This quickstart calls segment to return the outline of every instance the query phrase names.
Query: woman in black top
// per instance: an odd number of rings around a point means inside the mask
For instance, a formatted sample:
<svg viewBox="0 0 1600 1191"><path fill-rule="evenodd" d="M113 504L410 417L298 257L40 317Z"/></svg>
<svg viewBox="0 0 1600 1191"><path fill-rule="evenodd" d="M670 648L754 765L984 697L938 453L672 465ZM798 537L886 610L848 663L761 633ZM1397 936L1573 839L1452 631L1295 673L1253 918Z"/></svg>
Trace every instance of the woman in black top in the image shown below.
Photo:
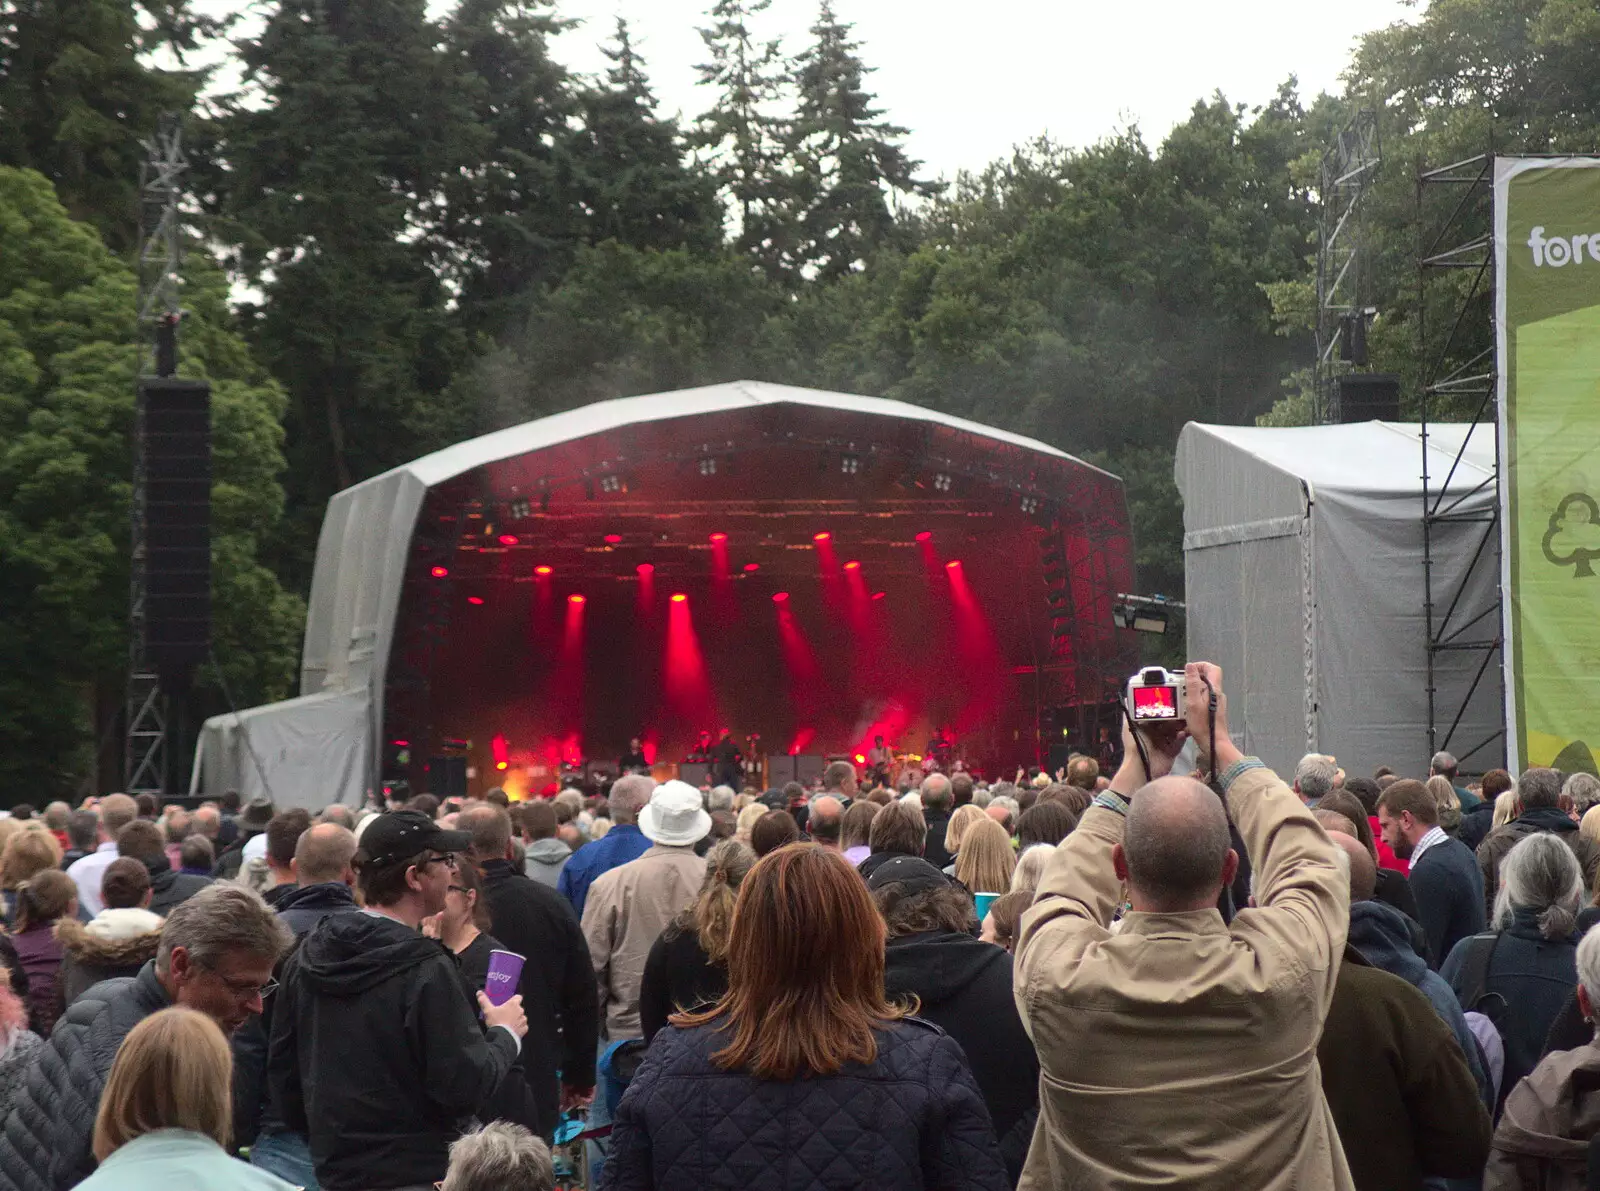
<svg viewBox="0 0 1600 1191"><path fill-rule="evenodd" d="M455 882L448 887L445 911L423 922L423 933L429 937L440 939L458 959L464 981L473 993L486 988L490 951L503 948L501 943L489 934L490 911L482 889L481 878L473 864L463 863L458 868Z"/></svg>
<svg viewBox="0 0 1600 1191"><path fill-rule="evenodd" d="M696 902L664 930L651 949L643 973L640 998L641 1023L647 1044L665 1024L670 1013L717 1002L728 988L726 960L734 905L738 887L757 859L747 846L732 839L719 842L706 856L706 875Z"/></svg>

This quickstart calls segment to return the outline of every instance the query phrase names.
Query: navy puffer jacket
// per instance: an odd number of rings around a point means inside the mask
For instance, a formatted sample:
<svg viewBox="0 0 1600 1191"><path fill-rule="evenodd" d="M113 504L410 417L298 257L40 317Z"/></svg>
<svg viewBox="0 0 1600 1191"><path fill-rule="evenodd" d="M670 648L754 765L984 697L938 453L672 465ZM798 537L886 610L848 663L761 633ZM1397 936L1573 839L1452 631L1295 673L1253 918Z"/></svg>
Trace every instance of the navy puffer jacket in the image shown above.
<svg viewBox="0 0 1600 1191"><path fill-rule="evenodd" d="M28 1073L0 1136L0 1191L65 1191L92 1174L96 1165L90 1145L102 1090L121 1042L137 1023L171 1003L148 960L137 976L105 980L91 987L70 1006L56 1024L49 1041Z"/></svg>
<svg viewBox="0 0 1600 1191"><path fill-rule="evenodd" d="M710 1058L729 1041L717 1022L689 1029L667 1028L658 1033L617 1111L603 1191L828 1191L863 1188L884 1191L1007 1191L1011 1188L987 1110L960 1046L934 1024L910 1017L876 1031L878 1057L871 1065L851 1064L836 1074L781 1082L720 1070Z"/></svg>

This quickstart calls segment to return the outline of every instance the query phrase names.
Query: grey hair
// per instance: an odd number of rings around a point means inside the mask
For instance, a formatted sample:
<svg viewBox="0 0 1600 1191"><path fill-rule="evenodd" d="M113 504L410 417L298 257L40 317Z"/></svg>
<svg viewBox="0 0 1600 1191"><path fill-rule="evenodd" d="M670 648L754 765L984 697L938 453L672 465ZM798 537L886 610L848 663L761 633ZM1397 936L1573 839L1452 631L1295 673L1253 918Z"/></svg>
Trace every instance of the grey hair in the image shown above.
<svg viewBox="0 0 1600 1191"><path fill-rule="evenodd" d="M1441 751L1434 754L1430 763L1430 770L1435 774L1452 778L1456 775L1459 764L1457 758L1447 751Z"/></svg>
<svg viewBox="0 0 1600 1191"><path fill-rule="evenodd" d="M1573 931L1584 893L1581 869L1571 849L1553 833L1541 832L1519 841L1502 859L1499 867L1500 887L1495 899L1493 926L1502 930L1509 926L1516 910L1537 910L1540 933L1546 939L1564 939Z"/></svg>
<svg viewBox="0 0 1600 1191"><path fill-rule="evenodd" d="M1556 770L1547 768L1531 768L1525 771L1517 784L1518 800L1524 808L1543 807L1558 807L1562 787L1560 775Z"/></svg>
<svg viewBox="0 0 1600 1191"><path fill-rule="evenodd" d="M1576 958L1576 968L1578 980L1587 992L1592 1007L1600 1007L1600 931L1590 930L1584 936L1577 949Z"/></svg>
<svg viewBox="0 0 1600 1191"><path fill-rule="evenodd" d="M441 1186L444 1191L552 1191L555 1179L551 1155L546 1143L522 1126L503 1121L496 1121L474 1132L465 1134L450 1145L448 1170Z"/></svg>
<svg viewBox="0 0 1600 1191"><path fill-rule="evenodd" d="M1572 800L1575 810L1581 815L1591 807L1600 803L1600 778L1584 772L1577 772L1568 777L1561 791Z"/></svg>
<svg viewBox="0 0 1600 1191"><path fill-rule="evenodd" d="M1057 850L1057 845L1046 843L1039 843L1029 847L1021 853L1014 869L1009 891L1036 891L1043 878L1044 871Z"/></svg>
<svg viewBox="0 0 1600 1191"><path fill-rule="evenodd" d="M986 809L991 803L993 796L990 790L983 788L975 789L972 800L974 805L978 806L981 809Z"/></svg>
<svg viewBox="0 0 1600 1191"><path fill-rule="evenodd" d="M725 785L718 785L709 792L706 799L708 811L726 810L732 811L735 794L731 788Z"/></svg>
<svg viewBox="0 0 1600 1191"><path fill-rule="evenodd" d="M938 811L946 811L950 808L953 798L953 792L950 779L943 774L935 773L926 776L920 786L921 803L926 807Z"/></svg>
<svg viewBox="0 0 1600 1191"><path fill-rule="evenodd" d="M1309 799L1318 799L1332 790L1337 776L1337 767L1333 759L1323 754L1312 753L1304 756L1297 766L1295 773L1295 785L1301 795Z"/></svg>
<svg viewBox="0 0 1600 1191"><path fill-rule="evenodd" d="M623 776L612 785L608 802L612 821L617 824L631 824L636 822L640 810L649 802L656 785L655 780L645 774Z"/></svg>
<svg viewBox="0 0 1600 1191"><path fill-rule="evenodd" d="M236 951L275 962L288 950L293 940L290 931L258 894L231 882L217 882L198 891L170 911L163 926L156 956L157 970L167 974L171 953L175 947L183 947L192 964L214 971L225 955Z"/></svg>

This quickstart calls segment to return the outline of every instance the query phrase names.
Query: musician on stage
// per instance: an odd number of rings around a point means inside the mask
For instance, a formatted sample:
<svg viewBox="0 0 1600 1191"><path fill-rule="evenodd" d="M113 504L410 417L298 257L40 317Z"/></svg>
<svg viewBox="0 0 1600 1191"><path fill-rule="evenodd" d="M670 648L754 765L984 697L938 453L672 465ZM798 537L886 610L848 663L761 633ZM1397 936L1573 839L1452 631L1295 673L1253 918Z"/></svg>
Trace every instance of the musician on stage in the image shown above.
<svg viewBox="0 0 1600 1191"><path fill-rule="evenodd" d="M643 752L641 739L637 736L630 739L628 751L623 754L619 761L619 775L638 774L646 774L650 772L650 765Z"/></svg>
<svg viewBox="0 0 1600 1191"><path fill-rule="evenodd" d="M742 766L743 756L728 730L724 729L718 742L712 751L714 784L730 786L736 790L742 785Z"/></svg>
<svg viewBox="0 0 1600 1191"><path fill-rule="evenodd" d="M872 785L888 786L894 757L892 749L887 746L883 735L875 735L873 746L867 754L868 765Z"/></svg>

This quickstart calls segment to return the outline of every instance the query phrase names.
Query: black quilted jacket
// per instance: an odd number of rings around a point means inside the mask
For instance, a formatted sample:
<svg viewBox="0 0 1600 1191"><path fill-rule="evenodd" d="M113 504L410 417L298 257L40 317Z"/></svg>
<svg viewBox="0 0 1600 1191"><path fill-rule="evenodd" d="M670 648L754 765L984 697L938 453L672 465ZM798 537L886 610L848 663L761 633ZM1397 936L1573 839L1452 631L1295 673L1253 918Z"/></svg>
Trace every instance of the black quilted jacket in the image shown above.
<svg viewBox="0 0 1600 1191"><path fill-rule="evenodd" d="M66 1191L91 1174L96 1166L91 1150L93 1128L101 1093L119 1045L137 1022L171 1003L156 977L153 960L146 963L137 976L106 980L90 988L58 1019L48 1043L29 1072L0 1134L0 1191Z"/></svg>
<svg viewBox="0 0 1600 1191"><path fill-rule="evenodd" d="M878 1058L871 1066L851 1065L835 1075L778 1082L716 1069L709 1057L727 1043L715 1023L686 1030L668 1027L657 1034L618 1108L602 1191L828 1191L867 1188L878 1191L1004 1191L1011 1189L987 1110L960 1047L938 1027L914 1017L877 1031Z"/></svg>

